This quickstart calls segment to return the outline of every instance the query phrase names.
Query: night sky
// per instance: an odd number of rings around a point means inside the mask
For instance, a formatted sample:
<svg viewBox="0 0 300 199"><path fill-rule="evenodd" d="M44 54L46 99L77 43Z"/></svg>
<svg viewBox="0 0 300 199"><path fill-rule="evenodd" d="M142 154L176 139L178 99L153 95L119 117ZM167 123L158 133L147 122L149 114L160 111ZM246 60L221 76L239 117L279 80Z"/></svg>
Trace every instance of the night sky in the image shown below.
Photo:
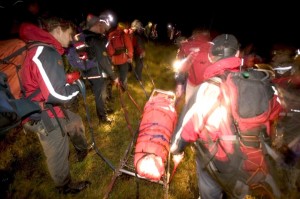
<svg viewBox="0 0 300 199"><path fill-rule="evenodd" d="M176 24L176 27L181 30L184 36L190 36L193 29L200 27L205 27L218 33L230 33L235 35L241 42L246 44L252 42L258 45L266 48L275 43L286 43L300 48L299 29L300 15L299 10L295 4L286 0L277 2L273 1L263 2L263 0L245 1L241 0L239 4L224 0L220 2L216 1L181 1L181 3L175 3L175 1L156 0L138 1L134 1L126 0L122 1L106 0L72 0L68 1L58 0L40 0L43 4L43 9L55 14L68 17L73 20L79 22L85 19L87 13L93 13L97 15L104 11L110 10L114 13L118 21L127 22L131 22L135 19L139 19L145 25L150 21L158 24L159 37L163 38L166 37L166 29L168 23ZM16 2L14 0L0 0L0 3L4 1ZM0 11L7 11L8 9L0 9ZM9 12L9 16L14 12Z"/></svg>

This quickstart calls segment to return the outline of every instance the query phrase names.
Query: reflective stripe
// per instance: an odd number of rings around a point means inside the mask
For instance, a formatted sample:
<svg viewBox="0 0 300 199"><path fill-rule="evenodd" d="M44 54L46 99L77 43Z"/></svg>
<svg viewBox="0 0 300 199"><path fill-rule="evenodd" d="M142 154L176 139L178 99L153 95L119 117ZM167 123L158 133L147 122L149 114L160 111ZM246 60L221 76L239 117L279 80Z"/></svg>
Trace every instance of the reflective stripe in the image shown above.
<svg viewBox="0 0 300 199"><path fill-rule="evenodd" d="M89 77L83 77L83 79L93 79L102 78L102 76L93 76Z"/></svg>
<svg viewBox="0 0 300 199"><path fill-rule="evenodd" d="M235 135L224 135L220 137L221 140L230 141L236 141L237 140L237 136Z"/></svg>

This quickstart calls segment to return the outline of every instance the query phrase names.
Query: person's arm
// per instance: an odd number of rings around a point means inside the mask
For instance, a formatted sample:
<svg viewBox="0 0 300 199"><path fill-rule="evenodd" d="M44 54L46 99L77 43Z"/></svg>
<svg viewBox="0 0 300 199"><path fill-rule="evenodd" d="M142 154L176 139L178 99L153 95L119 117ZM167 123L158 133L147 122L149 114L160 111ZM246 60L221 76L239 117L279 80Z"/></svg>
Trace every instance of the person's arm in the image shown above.
<svg viewBox="0 0 300 199"><path fill-rule="evenodd" d="M104 72L108 75L111 80L116 80L117 78L117 77L112 68L113 65L107 53L106 45L106 41L104 40L96 40L94 44L93 43L96 53L96 55L97 61L99 65Z"/></svg>
<svg viewBox="0 0 300 199"><path fill-rule="evenodd" d="M220 91L219 87L215 85L210 83L204 82L195 92L191 98L184 107L181 113L179 118L172 138L170 150L172 154L181 154L184 150L188 143L195 142L199 137L201 132L204 128L206 124L207 119L210 115L212 111L210 110L216 105L214 104L218 103Z"/></svg>
<svg viewBox="0 0 300 199"><path fill-rule="evenodd" d="M40 89L46 103L56 104L61 105L65 104L75 99L79 92L79 87L75 84L70 85L66 81L66 74L64 70L63 60L60 54L54 49L50 47L39 46L41 47L38 47L34 56L32 59L33 64L37 67L32 68L37 77L38 84L40 85Z"/></svg>

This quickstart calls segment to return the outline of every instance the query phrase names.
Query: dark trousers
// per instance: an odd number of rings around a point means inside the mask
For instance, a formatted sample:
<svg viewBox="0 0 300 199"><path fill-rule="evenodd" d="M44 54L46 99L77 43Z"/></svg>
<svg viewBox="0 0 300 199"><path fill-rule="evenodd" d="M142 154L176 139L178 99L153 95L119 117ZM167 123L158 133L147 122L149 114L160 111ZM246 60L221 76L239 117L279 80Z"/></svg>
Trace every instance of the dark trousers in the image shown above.
<svg viewBox="0 0 300 199"><path fill-rule="evenodd" d="M106 116L106 109L107 91L107 87L108 83L107 78L99 78L95 79L89 79L94 96L96 105L97 114L99 118L107 117Z"/></svg>
<svg viewBox="0 0 300 199"><path fill-rule="evenodd" d="M199 194L201 198L206 199L222 199L223 195L223 191L221 187L219 185L209 174L205 169L204 167L203 160L202 161L199 154L198 154L196 155L195 156L196 160L196 164L198 181Z"/></svg>
<svg viewBox="0 0 300 199"><path fill-rule="evenodd" d="M122 88L126 90L127 88L127 83L128 73L129 67L129 63L126 62L126 63L120 65L116 65L115 69L118 71L119 75L119 79L122 85L120 86L124 87Z"/></svg>
<svg viewBox="0 0 300 199"><path fill-rule="evenodd" d="M139 81L142 81L142 73L144 65L143 60L143 58L136 57L134 60L135 62L135 66L134 70L135 74Z"/></svg>

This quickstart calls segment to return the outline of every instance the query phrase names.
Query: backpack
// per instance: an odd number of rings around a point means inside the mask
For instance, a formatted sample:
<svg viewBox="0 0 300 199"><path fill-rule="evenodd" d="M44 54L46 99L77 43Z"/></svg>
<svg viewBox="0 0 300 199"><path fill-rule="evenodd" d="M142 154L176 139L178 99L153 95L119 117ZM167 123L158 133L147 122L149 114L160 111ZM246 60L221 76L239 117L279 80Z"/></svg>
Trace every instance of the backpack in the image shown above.
<svg viewBox="0 0 300 199"><path fill-rule="evenodd" d="M28 50L39 45L49 45L44 43L38 42L32 42L26 43L19 39L12 39L8 40L0 41L0 107L0 135L20 125L23 119L27 118L31 114L42 111L39 105L31 101L31 98L38 94L39 90L35 91L32 95L26 98L19 76L19 72L23 63L25 59L27 50Z"/></svg>
<svg viewBox="0 0 300 199"><path fill-rule="evenodd" d="M223 76L209 79L208 81L221 87L220 102L213 106L212 111L220 105L227 107L230 111L229 116L229 125L220 129L225 129L217 135L213 135L204 130L201 134L202 137L195 143L197 150L204 161L205 168L222 187L227 194L234 198L242 198L249 194L253 196L264 195L270 198L278 198L281 194L274 178L276 178L275 169L275 163L270 157L276 159L278 157L269 145L271 144L270 127L269 119L274 116L271 105L273 100L276 100L276 91L269 77L269 73L263 71L253 70L248 71L232 72L228 72ZM280 112L280 107L276 111Z"/></svg>
<svg viewBox="0 0 300 199"><path fill-rule="evenodd" d="M114 51L114 55L119 55L127 52L127 50L124 39L124 33L125 35L124 31L115 31L111 34L110 35L110 41L112 48L113 46Z"/></svg>

